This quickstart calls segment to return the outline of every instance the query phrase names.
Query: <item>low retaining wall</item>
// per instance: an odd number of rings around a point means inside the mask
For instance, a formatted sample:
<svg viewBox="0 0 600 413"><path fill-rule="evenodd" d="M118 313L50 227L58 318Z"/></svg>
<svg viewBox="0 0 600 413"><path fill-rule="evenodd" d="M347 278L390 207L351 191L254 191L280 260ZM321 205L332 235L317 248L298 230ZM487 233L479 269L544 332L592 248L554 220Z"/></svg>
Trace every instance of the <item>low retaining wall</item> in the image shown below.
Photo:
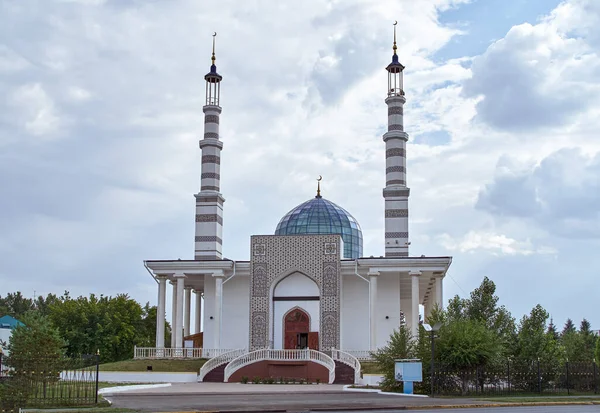
<svg viewBox="0 0 600 413"><path fill-rule="evenodd" d="M381 381L383 381L383 375L375 374L363 374L363 378L359 379L358 384L363 385L378 386Z"/></svg>
<svg viewBox="0 0 600 413"><path fill-rule="evenodd" d="M307 379L313 382L319 379L321 383L328 383L329 377L329 370L325 367L317 363L310 361L275 361L267 360L257 362L243 367L232 374L228 381L231 382L240 382L242 377L247 377L251 382L255 377L264 378L272 378L277 379L282 378Z"/></svg>
<svg viewBox="0 0 600 413"><path fill-rule="evenodd" d="M197 373L189 372L184 373L174 372L121 372L99 371L99 381L103 382L118 383L126 383L130 382L141 383L179 383L198 382Z"/></svg>

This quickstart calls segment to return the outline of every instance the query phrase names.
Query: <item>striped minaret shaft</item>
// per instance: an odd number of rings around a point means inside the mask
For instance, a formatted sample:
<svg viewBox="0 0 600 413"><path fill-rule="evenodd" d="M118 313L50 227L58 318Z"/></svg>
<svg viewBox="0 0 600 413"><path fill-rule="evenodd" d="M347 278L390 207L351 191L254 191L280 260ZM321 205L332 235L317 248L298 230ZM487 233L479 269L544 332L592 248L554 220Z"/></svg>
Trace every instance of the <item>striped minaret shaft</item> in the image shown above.
<svg viewBox="0 0 600 413"><path fill-rule="evenodd" d="M220 192L220 157L223 144L219 138L219 123L221 111L220 102L220 84L222 77L217 72L215 62L214 37L213 35L213 46L212 63L210 71L205 77L206 83L206 101L203 110L205 117L203 139L198 143L202 152L201 163L201 185L200 192L196 194L195 237L195 260L222 260L223 207L225 200Z"/></svg>
<svg viewBox="0 0 600 413"><path fill-rule="evenodd" d="M386 146L386 185L383 191L383 195L385 203L385 257L403 257L409 255L408 219L408 200L410 191L406 184L406 143L409 135L404 131L403 120L403 107L406 101L403 86L403 74L404 66L398 61L396 41L395 24L394 27L394 40L392 62L387 66L388 78L388 88L387 97L385 101L388 107L388 131L382 136Z"/></svg>

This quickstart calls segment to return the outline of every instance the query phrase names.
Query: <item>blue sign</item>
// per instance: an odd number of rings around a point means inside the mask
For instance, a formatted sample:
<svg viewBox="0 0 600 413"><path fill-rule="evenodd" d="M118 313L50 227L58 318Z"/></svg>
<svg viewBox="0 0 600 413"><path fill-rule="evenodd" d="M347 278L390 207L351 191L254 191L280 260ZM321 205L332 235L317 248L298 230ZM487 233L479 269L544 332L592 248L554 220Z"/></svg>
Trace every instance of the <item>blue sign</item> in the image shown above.
<svg viewBox="0 0 600 413"><path fill-rule="evenodd" d="M422 382L422 362L419 360L410 359L412 360L396 360L395 365L395 372L394 374L396 381L411 382Z"/></svg>

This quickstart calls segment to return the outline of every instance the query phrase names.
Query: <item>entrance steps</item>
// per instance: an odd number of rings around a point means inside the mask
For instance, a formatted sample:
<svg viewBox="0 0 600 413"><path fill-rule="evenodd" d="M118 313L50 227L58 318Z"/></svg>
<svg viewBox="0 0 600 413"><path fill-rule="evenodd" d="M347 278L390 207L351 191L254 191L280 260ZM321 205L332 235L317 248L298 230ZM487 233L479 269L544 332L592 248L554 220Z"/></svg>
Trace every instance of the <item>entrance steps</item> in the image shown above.
<svg viewBox="0 0 600 413"><path fill-rule="evenodd" d="M226 367L228 363L224 363L216 367L207 373L203 380L203 382L216 382L223 383L224 381L224 372Z"/></svg>
<svg viewBox="0 0 600 413"><path fill-rule="evenodd" d="M355 369L346 364L339 361L335 360L335 379L332 384L354 384L355 378Z"/></svg>

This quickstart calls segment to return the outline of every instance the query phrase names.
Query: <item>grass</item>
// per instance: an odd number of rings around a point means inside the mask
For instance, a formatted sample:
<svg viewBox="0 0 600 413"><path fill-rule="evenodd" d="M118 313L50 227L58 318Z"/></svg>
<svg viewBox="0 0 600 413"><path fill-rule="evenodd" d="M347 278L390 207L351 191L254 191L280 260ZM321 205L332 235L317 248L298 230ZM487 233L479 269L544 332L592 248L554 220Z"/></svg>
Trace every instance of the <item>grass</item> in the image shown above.
<svg viewBox="0 0 600 413"><path fill-rule="evenodd" d="M99 367L100 371L131 372L146 372L148 366L152 366L152 372L193 372L198 373L203 364L208 360L204 359L180 360L147 360L134 359L102 364Z"/></svg>
<svg viewBox="0 0 600 413"><path fill-rule="evenodd" d="M380 368L378 364L374 362L361 362L361 372L364 374L382 374Z"/></svg>

